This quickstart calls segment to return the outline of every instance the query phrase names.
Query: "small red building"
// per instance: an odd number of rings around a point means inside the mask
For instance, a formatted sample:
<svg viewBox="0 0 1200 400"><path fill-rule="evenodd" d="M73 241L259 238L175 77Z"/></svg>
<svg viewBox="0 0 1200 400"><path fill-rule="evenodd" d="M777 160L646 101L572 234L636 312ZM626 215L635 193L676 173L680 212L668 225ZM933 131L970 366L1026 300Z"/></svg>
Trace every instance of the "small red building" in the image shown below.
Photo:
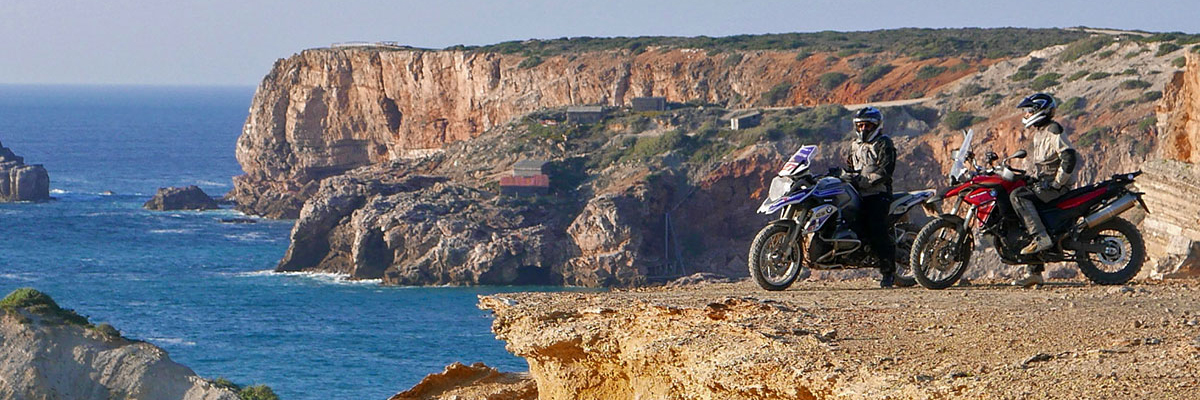
<svg viewBox="0 0 1200 400"><path fill-rule="evenodd" d="M545 161L535 160L524 160L514 165L513 176L502 176L499 182L500 193L504 195L519 196L532 196L545 195L549 193L549 177L544 172Z"/></svg>

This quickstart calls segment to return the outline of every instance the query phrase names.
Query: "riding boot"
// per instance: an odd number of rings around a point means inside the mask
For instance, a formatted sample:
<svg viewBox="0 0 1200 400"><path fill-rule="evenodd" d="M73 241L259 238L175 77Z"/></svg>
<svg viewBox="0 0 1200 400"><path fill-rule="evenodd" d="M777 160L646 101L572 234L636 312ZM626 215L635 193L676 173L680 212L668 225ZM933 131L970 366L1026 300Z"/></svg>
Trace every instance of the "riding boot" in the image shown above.
<svg viewBox="0 0 1200 400"><path fill-rule="evenodd" d="M882 260L880 268L881 275L880 288L890 288L894 286L895 280L895 265L894 260Z"/></svg>
<svg viewBox="0 0 1200 400"><path fill-rule="evenodd" d="M1026 225L1028 232L1034 239L1028 246L1021 250L1021 254L1032 254L1040 252L1050 248L1053 244L1035 207L1029 200L1015 202L1018 207L1016 214L1018 214Z"/></svg>

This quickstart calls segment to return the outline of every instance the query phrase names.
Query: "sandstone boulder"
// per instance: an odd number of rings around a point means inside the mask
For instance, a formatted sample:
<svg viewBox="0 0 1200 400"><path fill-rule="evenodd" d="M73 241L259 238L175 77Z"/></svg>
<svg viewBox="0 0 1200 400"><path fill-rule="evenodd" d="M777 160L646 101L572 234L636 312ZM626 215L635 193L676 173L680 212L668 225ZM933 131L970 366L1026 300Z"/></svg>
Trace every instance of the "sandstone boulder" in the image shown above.
<svg viewBox="0 0 1200 400"><path fill-rule="evenodd" d="M148 201L144 204L144 208L152 210L162 211L179 210L203 210L218 209L219 205L216 201L197 186L192 185L185 187L176 187L160 188L152 199Z"/></svg>

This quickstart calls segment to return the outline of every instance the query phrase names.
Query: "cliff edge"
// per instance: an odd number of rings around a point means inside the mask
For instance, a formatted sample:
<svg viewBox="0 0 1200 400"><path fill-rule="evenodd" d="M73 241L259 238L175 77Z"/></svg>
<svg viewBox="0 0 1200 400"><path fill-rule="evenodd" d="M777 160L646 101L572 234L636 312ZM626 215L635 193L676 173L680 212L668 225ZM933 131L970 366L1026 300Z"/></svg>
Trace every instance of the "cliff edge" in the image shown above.
<svg viewBox="0 0 1200 400"><path fill-rule="evenodd" d="M84 400L135 399L239 400L235 392L217 386L199 377L187 367L171 361L165 351L151 344L124 338L108 324L93 325L73 311L62 309L50 297L31 289L18 289L0 302L0 399L61 399Z"/></svg>

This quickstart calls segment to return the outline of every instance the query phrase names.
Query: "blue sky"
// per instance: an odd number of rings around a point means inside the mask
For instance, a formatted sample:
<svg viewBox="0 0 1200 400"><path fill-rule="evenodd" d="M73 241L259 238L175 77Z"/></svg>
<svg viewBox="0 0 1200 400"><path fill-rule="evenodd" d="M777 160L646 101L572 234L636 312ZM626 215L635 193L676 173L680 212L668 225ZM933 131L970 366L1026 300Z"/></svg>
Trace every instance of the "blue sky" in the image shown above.
<svg viewBox="0 0 1200 400"><path fill-rule="evenodd" d="M1200 0L1122 2L1009 0L1005 1L894 1L832 0L789 1L623 0L573 1L443 0L439 1L191 0L159 1L137 0L0 0L0 83L65 83L186 85L256 85L275 60L305 49L346 41L395 41L422 47L440 48L456 44L487 44L510 40L572 36L628 36L651 35L691 36L839 30L870 30L903 27L1060 27L1085 26L1200 33Z"/></svg>

